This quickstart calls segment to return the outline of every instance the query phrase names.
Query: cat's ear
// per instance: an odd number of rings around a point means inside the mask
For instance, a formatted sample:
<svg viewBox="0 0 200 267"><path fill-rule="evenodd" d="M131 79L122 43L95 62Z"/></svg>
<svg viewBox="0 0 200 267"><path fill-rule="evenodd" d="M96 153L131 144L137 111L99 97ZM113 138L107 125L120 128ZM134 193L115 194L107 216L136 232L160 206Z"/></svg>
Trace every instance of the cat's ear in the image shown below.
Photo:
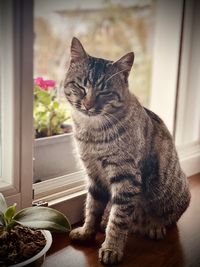
<svg viewBox="0 0 200 267"><path fill-rule="evenodd" d="M129 73L132 67L134 60L134 54L135 53L131 52L129 53L128 53L122 57L118 60L113 63L113 65L117 67L119 69L123 71L124 69L124 72L128 72Z"/></svg>
<svg viewBox="0 0 200 267"><path fill-rule="evenodd" d="M71 60L75 62L75 61L79 61L79 60L87 58L87 54L84 49L83 46L79 40L75 37L73 37L71 44Z"/></svg>

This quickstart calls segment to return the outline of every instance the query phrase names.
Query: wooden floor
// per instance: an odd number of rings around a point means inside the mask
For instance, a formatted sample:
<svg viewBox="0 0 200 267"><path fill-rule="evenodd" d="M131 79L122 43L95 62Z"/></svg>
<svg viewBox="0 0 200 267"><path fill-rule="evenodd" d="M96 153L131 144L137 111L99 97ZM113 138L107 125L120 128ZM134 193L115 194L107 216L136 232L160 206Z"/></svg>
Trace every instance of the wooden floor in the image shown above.
<svg viewBox="0 0 200 267"><path fill-rule="evenodd" d="M200 174L189 178L192 197L190 205L186 212L183 215L176 226L169 230L165 239L161 241L152 241L141 237L137 237L133 235L129 237L124 259L122 263L117 266L124 267L200 267ZM44 267L103 267L98 261L98 250L104 239L104 235L99 233L97 237L96 243L88 247L69 244L68 236L63 234L58 234L53 237L53 244L43 266Z"/></svg>

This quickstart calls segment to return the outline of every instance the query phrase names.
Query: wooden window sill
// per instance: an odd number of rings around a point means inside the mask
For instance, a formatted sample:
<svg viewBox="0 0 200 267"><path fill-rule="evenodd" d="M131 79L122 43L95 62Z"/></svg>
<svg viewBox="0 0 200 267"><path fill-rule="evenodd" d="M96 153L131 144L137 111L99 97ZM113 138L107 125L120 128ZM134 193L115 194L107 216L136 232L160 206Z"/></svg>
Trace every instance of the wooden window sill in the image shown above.
<svg viewBox="0 0 200 267"><path fill-rule="evenodd" d="M200 174L198 174L189 178L192 196L190 206L175 226L168 230L166 238L161 241L154 241L135 235L131 235L128 240L124 259L120 266L125 267L140 267L138 266L147 267L196 267L200 266L200 255L199 251L200 245ZM68 234L53 234L53 243L51 248L42 267L99 267L103 265L98 260L98 250L104 240L104 234L98 232L95 243L91 244L88 246L70 244Z"/></svg>

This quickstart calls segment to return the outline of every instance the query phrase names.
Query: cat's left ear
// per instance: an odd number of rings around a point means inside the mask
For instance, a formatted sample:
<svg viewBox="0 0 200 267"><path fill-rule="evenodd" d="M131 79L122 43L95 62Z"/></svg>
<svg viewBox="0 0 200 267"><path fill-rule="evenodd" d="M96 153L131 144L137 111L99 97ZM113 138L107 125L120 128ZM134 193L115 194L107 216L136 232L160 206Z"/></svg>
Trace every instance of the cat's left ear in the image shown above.
<svg viewBox="0 0 200 267"><path fill-rule="evenodd" d="M117 67L119 69L125 72L129 73L132 67L134 60L134 54L135 53L131 52L127 54L122 57L118 60L113 63L113 65Z"/></svg>
<svg viewBox="0 0 200 267"><path fill-rule="evenodd" d="M80 60L83 59L87 58L87 54L84 49L83 46L79 40L75 37L73 37L71 44L71 60L75 62Z"/></svg>

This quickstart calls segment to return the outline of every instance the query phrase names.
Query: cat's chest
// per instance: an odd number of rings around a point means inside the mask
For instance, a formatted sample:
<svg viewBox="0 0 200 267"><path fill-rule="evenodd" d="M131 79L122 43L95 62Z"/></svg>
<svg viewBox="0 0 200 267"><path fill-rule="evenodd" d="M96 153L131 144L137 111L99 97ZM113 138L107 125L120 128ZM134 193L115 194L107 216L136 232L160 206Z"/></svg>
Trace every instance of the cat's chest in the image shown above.
<svg viewBox="0 0 200 267"><path fill-rule="evenodd" d="M101 153L104 152L112 147L114 147L117 140L119 143L118 135L112 131L105 131L100 128L84 127L77 127L75 131L75 137L81 152L87 151L88 152L89 151L92 155L97 153L97 152Z"/></svg>
<svg viewBox="0 0 200 267"><path fill-rule="evenodd" d="M115 148L114 146L110 147L109 145L94 143L81 141L76 139L79 150L79 154L80 153L82 159L85 160L94 162L99 160L99 158L106 157L107 157L112 150L114 154Z"/></svg>

